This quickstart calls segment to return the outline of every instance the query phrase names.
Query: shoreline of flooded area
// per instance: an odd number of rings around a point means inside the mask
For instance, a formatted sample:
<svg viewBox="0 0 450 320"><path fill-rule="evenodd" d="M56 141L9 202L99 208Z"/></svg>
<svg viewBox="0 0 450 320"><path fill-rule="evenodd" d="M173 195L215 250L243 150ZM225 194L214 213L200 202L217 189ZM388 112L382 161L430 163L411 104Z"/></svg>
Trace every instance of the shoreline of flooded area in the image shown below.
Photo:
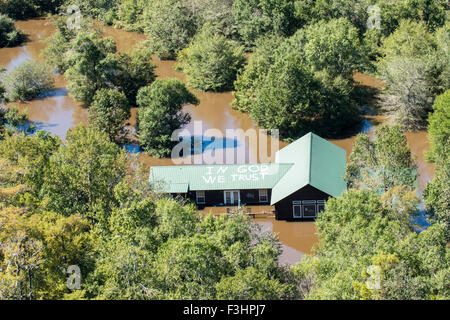
<svg viewBox="0 0 450 320"><path fill-rule="evenodd" d="M7 106L15 105L21 110L28 109L29 119L35 123L37 129L45 130L64 138L69 129L81 123L87 124L87 109L72 99L69 95L66 87L67 83L62 75L55 74L55 89L45 96L23 103L11 103ZM203 133L209 129L217 129L225 134L227 129L246 131L250 129L259 129L247 114L241 113L231 108L233 97L232 92L215 93L192 90L200 101L198 106L186 106L183 111L191 113L192 121L185 129L191 132L196 121L201 121ZM311 249L318 240L316 228L314 222L286 222L268 218L255 218L255 222L261 224L262 228L277 233L284 247L282 260L289 264L294 263L304 254L311 254ZM28 40L22 46L11 48L0 48L0 66L4 67L9 71L19 64L29 59L44 61L40 54L45 45L42 40L55 32L55 28L49 19L33 19L16 22L16 27L21 30L28 36ZM419 188L421 192L434 175L434 166L424 160L424 152L430 148L426 131L406 132L409 146L416 160L419 176ZM99 25L105 36L111 36L116 42L118 51L130 50L140 42L146 39L144 35L133 32L129 32L108 26ZM176 62L161 60L154 57L153 61L156 66L155 73L159 79L170 78L177 78L185 82L185 76L181 73L174 70ZM139 160L149 166L164 165L175 165L171 159L157 159L141 153L137 155ZM369 134L373 134L374 128L385 121L384 117L372 116L367 116L363 131ZM348 159L353 147L355 136L342 139L328 139L329 141L346 150ZM234 152L250 152L258 154L257 146L249 146L243 135L237 138L239 143ZM381 87L382 83L377 79L367 75L359 74L355 79L360 82L375 87ZM130 125L135 126L137 109L133 108L131 117L128 121ZM288 144L281 141L276 141L280 148ZM275 160L273 151L270 156L271 161ZM268 143L272 142L269 137Z"/></svg>

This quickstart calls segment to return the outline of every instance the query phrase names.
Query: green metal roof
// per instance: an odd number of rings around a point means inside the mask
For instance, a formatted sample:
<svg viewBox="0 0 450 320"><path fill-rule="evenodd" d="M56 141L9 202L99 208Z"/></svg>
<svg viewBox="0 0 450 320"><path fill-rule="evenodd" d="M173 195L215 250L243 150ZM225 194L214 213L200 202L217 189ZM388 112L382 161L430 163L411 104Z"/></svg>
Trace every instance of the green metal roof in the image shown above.
<svg viewBox="0 0 450 320"><path fill-rule="evenodd" d="M314 134L309 133L277 152L275 163L265 164L200 165L162 166L151 167L149 181L151 185L157 189L167 193L186 193L190 191L215 190L272 189L271 205L285 198L305 186L310 185L334 197L339 196L346 188L346 184L343 178L345 172L346 158L346 151Z"/></svg>
<svg viewBox="0 0 450 320"><path fill-rule="evenodd" d="M159 166L151 167L149 180L151 185L163 192L172 193L185 193L189 190L193 191L200 190L224 190L267 189L272 189L276 184L285 174L291 168L293 164L283 163L284 164L273 163L269 164L243 164L221 165L192 165L170 166Z"/></svg>
<svg viewBox="0 0 450 320"><path fill-rule="evenodd" d="M346 154L345 150L312 133L309 133L276 153L276 163L281 163L290 162L295 164L290 169L279 181L272 190L271 205L275 204L305 186L310 185L334 197L339 196L346 188L346 184L343 178L345 172L346 158Z"/></svg>

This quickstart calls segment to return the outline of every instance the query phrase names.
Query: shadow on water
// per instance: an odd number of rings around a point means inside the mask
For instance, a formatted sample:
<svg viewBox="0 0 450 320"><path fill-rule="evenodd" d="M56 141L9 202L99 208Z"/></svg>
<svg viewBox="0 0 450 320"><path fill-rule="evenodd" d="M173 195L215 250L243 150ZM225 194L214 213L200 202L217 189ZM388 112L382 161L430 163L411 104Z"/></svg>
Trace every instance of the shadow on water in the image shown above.
<svg viewBox="0 0 450 320"><path fill-rule="evenodd" d="M213 151L223 149L235 148L239 147L239 141L236 139L223 138L219 138L203 136L187 136L180 138L180 143L186 144L186 149L190 151L190 155ZM138 154L143 153L142 148L136 143L129 143L122 145L126 152L130 154Z"/></svg>
<svg viewBox="0 0 450 320"><path fill-rule="evenodd" d="M189 145L189 147L191 154L195 154L222 149L237 148L239 145L239 141L236 139L224 138L220 138L204 136L188 136L181 138L181 143L185 143Z"/></svg>

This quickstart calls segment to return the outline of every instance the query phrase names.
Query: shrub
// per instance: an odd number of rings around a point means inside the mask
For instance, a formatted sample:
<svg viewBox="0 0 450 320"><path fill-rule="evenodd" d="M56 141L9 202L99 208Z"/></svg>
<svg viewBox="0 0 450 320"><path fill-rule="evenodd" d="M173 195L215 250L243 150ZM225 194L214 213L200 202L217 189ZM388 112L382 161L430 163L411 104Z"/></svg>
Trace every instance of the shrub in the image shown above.
<svg viewBox="0 0 450 320"><path fill-rule="evenodd" d="M181 63L181 67L187 75L188 79L188 84L194 88L206 91L216 91L232 89L238 71L243 67L245 59L243 48L237 45L223 36L206 31L199 34L186 49L179 54L179 60Z"/></svg>
<svg viewBox="0 0 450 320"><path fill-rule="evenodd" d="M21 64L5 75L3 77L1 81L5 91L5 98L10 101L16 101L18 100L23 101L32 99L50 90L54 84L54 80L52 72L48 69L46 65L30 60Z"/></svg>

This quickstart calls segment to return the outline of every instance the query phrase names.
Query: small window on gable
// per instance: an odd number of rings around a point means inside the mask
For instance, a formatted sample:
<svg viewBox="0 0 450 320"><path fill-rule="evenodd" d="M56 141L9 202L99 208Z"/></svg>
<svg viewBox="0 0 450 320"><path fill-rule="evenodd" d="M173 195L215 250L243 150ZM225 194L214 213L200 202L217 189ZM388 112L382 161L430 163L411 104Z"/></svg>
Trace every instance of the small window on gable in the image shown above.
<svg viewBox="0 0 450 320"><path fill-rule="evenodd" d="M205 204L205 191L196 191L196 200L197 204Z"/></svg>
<svg viewBox="0 0 450 320"><path fill-rule="evenodd" d="M268 193L267 189L263 189L259 190L259 202L268 202Z"/></svg>

